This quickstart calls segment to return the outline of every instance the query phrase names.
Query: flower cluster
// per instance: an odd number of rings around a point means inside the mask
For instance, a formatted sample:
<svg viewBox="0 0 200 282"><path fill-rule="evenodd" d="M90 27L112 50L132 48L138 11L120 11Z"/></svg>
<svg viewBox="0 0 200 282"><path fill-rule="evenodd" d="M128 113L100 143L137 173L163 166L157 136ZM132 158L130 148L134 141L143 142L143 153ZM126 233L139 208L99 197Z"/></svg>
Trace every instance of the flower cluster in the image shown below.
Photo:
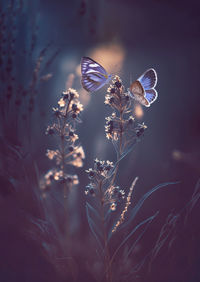
<svg viewBox="0 0 200 282"><path fill-rule="evenodd" d="M108 161L101 161L96 158L94 161L94 169L91 168L85 171L87 172L90 179L95 179L97 182L102 180L108 177L109 177L109 173L112 169L113 167L113 163L107 160Z"/></svg>
<svg viewBox="0 0 200 282"><path fill-rule="evenodd" d="M74 166L77 167L82 167L83 165L83 159L85 158L85 154L82 146L78 146L68 145L70 146L66 146L65 154L63 160L63 155L61 151L57 149L58 150L47 150L47 152L46 154L49 159L52 160L54 159L57 165L65 164L69 164Z"/></svg>
<svg viewBox="0 0 200 282"><path fill-rule="evenodd" d="M68 119L68 122L72 120L75 120L80 121L79 116L80 112L84 111L83 110L83 106L80 102L78 98L79 98L79 94L78 93L75 89L69 88L67 91L63 92L61 97L59 101L58 102L59 107L55 108L53 108L54 115L58 118L61 118Z"/></svg>
<svg viewBox="0 0 200 282"><path fill-rule="evenodd" d="M144 123L141 124L136 122L133 116L129 116L126 120L125 118L122 120L113 113L112 115L106 118L106 123L105 127L106 137L114 142L115 142L115 144L119 143L120 137L121 139L121 151L124 152L128 146L132 144L133 145L139 141L141 136L143 135L144 131L147 127Z"/></svg>
<svg viewBox="0 0 200 282"><path fill-rule="evenodd" d="M143 134L145 129L147 128L146 125L137 123L134 117L130 113L132 110L131 105L132 107L132 100L130 97L128 92L125 92L125 88L122 83L121 79L116 75L108 89L105 99L105 104L111 107L115 111L108 117L106 117L106 122L105 129L106 137L112 141L120 157L123 153L137 142Z"/></svg>
<svg viewBox="0 0 200 282"><path fill-rule="evenodd" d="M50 170L49 170L40 181L40 187L43 192L43 194L44 198L46 194L44 193L46 192L50 189L52 185L56 183L65 184L70 188L74 186L75 185L79 184L78 176L76 175L72 175L64 173L62 172L64 171L54 168Z"/></svg>
<svg viewBox="0 0 200 282"><path fill-rule="evenodd" d="M119 111L119 112L123 111L125 114L125 112L129 112L131 105L131 100L130 96L128 92L126 94L125 89L125 88L122 84L122 83L121 79L117 76L115 76L112 82L112 83L107 90L107 93L105 97L105 104L110 106L115 110Z"/></svg>
<svg viewBox="0 0 200 282"><path fill-rule="evenodd" d="M114 171L114 166L112 162L108 161L101 161L97 159L95 159L94 163L94 167L93 169L91 168L87 170L86 171L90 180L90 182L86 187L85 194L88 195L99 197L101 198L101 202L105 205L109 205L111 210L115 211L118 202L120 202L120 200L124 198L125 193L119 186L111 185L107 185L107 183L112 175L113 169Z"/></svg>
<svg viewBox="0 0 200 282"><path fill-rule="evenodd" d="M58 104L58 108L53 108L53 112L54 120L53 124L47 127L46 134L57 137L58 143L58 148L54 150L49 150L48 148L46 155L50 160L54 160L56 164L56 168L51 169L44 177L41 186L42 190L46 185L47 189L55 181L59 183L64 184L68 189L74 185L78 184L78 179L77 175L69 175L66 171L66 165L71 165L77 167L82 167L85 154L82 146L77 141L79 137L76 133L76 123L81 121L79 116L83 109L83 107L79 100L79 95L76 90L69 88L67 91L63 92Z"/></svg>

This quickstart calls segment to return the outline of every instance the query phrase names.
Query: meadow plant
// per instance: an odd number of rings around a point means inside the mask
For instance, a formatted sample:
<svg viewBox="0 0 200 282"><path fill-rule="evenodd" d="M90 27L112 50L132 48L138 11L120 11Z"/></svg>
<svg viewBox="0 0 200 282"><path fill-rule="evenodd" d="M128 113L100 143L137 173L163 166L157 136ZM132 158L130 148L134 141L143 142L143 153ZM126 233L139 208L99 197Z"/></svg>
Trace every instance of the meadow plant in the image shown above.
<svg viewBox="0 0 200 282"><path fill-rule="evenodd" d="M127 192L116 184L116 178L119 173L119 163L134 147L137 142L140 141L143 136L144 132L147 127L144 123L138 123L132 115L132 111L133 101L130 97L128 91L126 92L125 88L121 80L118 76L115 76L107 91L105 98L105 104L109 106L112 110L112 114L106 118L105 132L107 137L112 143L116 151L117 159L115 163L105 160L107 161L95 159L93 168L86 170L90 182L86 187L85 194L91 196L90 203L86 202L86 208L88 220L90 228L98 243L104 266L104 273L102 279L105 276L106 281L116 281L119 277L117 271L115 271L115 277L113 277L113 266L114 260L121 248L140 226L145 225L145 229L157 214L157 213L147 219L134 228L111 253L110 241L113 235L132 221L145 200L149 195L162 186L156 187L144 195L134 208L131 206L130 217L127 223L125 225L125 219L131 204L131 197L138 178L136 176ZM134 247L129 251L129 255L133 251Z"/></svg>
<svg viewBox="0 0 200 282"><path fill-rule="evenodd" d="M51 150L48 149L46 154L49 159L55 161L55 167L48 171L41 182L41 189L46 192L53 184L58 183L63 186L63 194L66 199L69 190L73 187L79 183L78 177L76 174L72 175L67 172L66 166L71 165L75 167L83 167L83 159L85 158L85 154L83 149L78 140L79 138L76 132L76 124L82 121L79 116L83 109L83 107L79 100L79 95L77 91L71 88L70 87L67 91L63 92L61 97L58 102L58 107L53 109L53 117L54 119L53 124L47 127L46 134L50 135L55 137L57 141L57 149Z"/></svg>
<svg viewBox="0 0 200 282"><path fill-rule="evenodd" d="M46 155L50 161L54 161L54 164L48 172L44 175L40 181L40 187L46 208L46 214L48 218L50 218L56 232L59 243L65 256L70 256L71 240L71 221L69 204L71 200L70 193L73 188L79 184L79 180L77 174L72 174L70 171L70 166L78 168L82 167L85 154L82 146L80 145L79 138L76 132L77 123L81 123L80 114L83 109L83 107L79 100L79 95L77 91L71 88L66 91L64 91L59 99L57 108L53 108L53 123L47 127L46 134L54 138L56 142L56 149L47 149ZM57 210L58 206L62 208L62 214L61 216ZM63 222L61 226L59 226L59 222ZM66 266L66 269L70 269L70 266Z"/></svg>

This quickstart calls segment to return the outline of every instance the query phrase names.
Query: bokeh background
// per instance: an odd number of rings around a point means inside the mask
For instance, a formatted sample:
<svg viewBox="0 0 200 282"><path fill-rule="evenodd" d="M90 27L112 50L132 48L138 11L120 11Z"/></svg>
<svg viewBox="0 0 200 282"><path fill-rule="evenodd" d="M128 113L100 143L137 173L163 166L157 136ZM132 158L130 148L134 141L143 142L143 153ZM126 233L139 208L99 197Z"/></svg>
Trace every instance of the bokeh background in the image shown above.
<svg viewBox="0 0 200 282"><path fill-rule="evenodd" d="M179 181L179 183L155 194L144 206L138 217L138 222L146 215L151 214L156 210L160 210L160 216L138 248L144 253L149 241L153 240L166 217L172 210L179 212L189 200L200 175L200 118L199 107L200 25L198 1L132 0L82 0L68 1L64 0L6 1L0 1L1 30L1 109L3 116L1 120L1 223L1 248L5 258L0 264L2 281L71 281L65 275L59 276L47 258L41 255L41 250L36 241L24 241L24 235L18 230L25 225L26 212L40 216L37 206L32 199L33 192L29 191L29 185L37 186L34 180L33 166L37 165L39 178L53 165L45 156L47 148L52 149L55 145L54 141L45 135L46 128L52 119L52 107L56 107L60 94L69 87L75 88L79 93L84 109L81 117L82 122L78 127L79 138L86 154L84 167L76 170L80 181L72 199L72 232L77 240L75 253L79 262L85 260L86 254L77 252L82 242L88 242L89 234L85 212L85 200L84 189L88 182L85 169L92 167L94 158L116 161L116 155L111 143L106 139L104 129L105 117L111 115L111 110L103 104L107 86L94 93L90 94L83 90L80 81L80 61L82 56L88 56L102 64L109 73L119 75L126 88L148 68L153 67L158 73L158 100L149 108L143 108L137 104L133 109L133 113L140 122L144 122L148 127L141 141L121 163L118 184L125 189L129 187L134 177L139 177L135 193L135 201L152 187L162 182ZM184 236L180 231L178 242L173 250L175 264L168 266L167 250L163 251L165 259L155 263L155 269L148 275L141 272L137 279L152 281L200 281L198 271L200 256L198 241L199 235L198 206L197 202ZM29 179L17 195L12 181L21 183L24 162L29 171ZM79 266L79 281L93 281L84 267ZM12 147L23 155L23 164L16 164ZM32 112L31 127L26 126L30 111ZM30 89L34 102L24 96ZM41 54L41 66L35 64ZM81 273L85 273L85 280L81 280Z"/></svg>

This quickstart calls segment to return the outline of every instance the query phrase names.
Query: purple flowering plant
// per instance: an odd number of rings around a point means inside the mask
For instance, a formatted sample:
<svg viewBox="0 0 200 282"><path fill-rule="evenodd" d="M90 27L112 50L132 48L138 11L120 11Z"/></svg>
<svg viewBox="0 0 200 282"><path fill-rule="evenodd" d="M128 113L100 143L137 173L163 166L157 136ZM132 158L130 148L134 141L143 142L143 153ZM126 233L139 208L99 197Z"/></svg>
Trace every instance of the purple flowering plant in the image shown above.
<svg viewBox="0 0 200 282"><path fill-rule="evenodd" d="M106 118L105 131L107 139L111 141L116 152L116 162L94 159L94 167L86 170L89 179L89 183L86 187L85 194L92 197L86 204L86 210L89 226L99 246L100 257L102 258L102 266L105 270L99 274L101 278L108 282L114 281L118 281L126 267L128 259L132 254L136 245L154 218L157 216L158 212L151 216L132 228L126 236L121 238L121 243L113 249L112 242L114 235L126 227L131 226L136 215L146 199L155 191L169 184L165 183L155 187L145 194L136 205L132 206L132 194L137 181L139 177L135 177L129 189L122 189L116 183L116 176L120 174L119 167L120 161L133 150L137 142L141 140L147 127L144 123L138 123L136 119L132 114L133 104L133 100L130 96L128 90L126 90L119 76L115 76L107 91L105 98L105 103L112 111L111 115ZM124 254L123 261L124 265L121 264L120 269L116 264L116 257L120 254L121 249L125 248L126 243L137 230L140 229L140 233L135 243L129 251Z"/></svg>

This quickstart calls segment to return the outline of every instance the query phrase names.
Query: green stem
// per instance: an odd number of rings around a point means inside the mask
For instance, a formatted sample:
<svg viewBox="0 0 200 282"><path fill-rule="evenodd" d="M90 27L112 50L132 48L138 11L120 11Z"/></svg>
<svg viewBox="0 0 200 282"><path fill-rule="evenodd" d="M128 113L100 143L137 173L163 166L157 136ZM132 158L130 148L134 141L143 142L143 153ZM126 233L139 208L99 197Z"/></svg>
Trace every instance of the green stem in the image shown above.
<svg viewBox="0 0 200 282"><path fill-rule="evenodd" d="M67 116L69 108L69 107L71 103L72 99L70 99L66 108L65 116L63 120L63 122L61 128L61 136L60 134L61 142L61 166L60 166L63 173L63 177L64 176L65 160L65 143L64 134L66 123L66 122L68 115ZM64 198L67 198L67 194L68 190L67 188L67 184L64 182L63 186L64 188Z"/></svg>
<svg viewBox="0 0 200 282"><path fill-rule="evenodd" d="M121 108L120 113L120 129L119 144L120 142L119 149L119 153L117 157L117 161L119 160L122 154L122 145L123 129L123 111ZM116 178L119 167L119 161L117 165L118 166L116 166L114 174L111 182L109 187L110 187L114 184L115 178ZM121 107L122 109L122 106Z"/></svg>
<svg viewBox="0 0 200 282"><path fill-rule="evenodd" d="M72 99L70 99L66 108L65 115L62 121L59 118L60 124L60 131L61 149L61 161L60 168L63 174L63 178L64 177L65 169L65 160L66 156L65 147L65 137L64 139L65 133L66 123L68 116L68 112ZM70 246L70 240L69 225L69 221L68 202L68 196L67 198L68 192L68 187L66 182L64 182L63 185L64 200L64 204L66 211L66 215L65 213L66 219L66 227L65 231L66 241L66 248L68 255L70 252L69 248Z"/></svg>
<svg viewBox="0 0 200 282"><path fill-rule="evenodd" d="M108 246L107 235L105 225L104 207L104 195L102 187L102 181L100 181L99 184L100 202L100 212L102 228L103 232L104 244L104 264L105 268L106 280L108 282L112 282L112 273L110 261L110 258Z"/></svg>

